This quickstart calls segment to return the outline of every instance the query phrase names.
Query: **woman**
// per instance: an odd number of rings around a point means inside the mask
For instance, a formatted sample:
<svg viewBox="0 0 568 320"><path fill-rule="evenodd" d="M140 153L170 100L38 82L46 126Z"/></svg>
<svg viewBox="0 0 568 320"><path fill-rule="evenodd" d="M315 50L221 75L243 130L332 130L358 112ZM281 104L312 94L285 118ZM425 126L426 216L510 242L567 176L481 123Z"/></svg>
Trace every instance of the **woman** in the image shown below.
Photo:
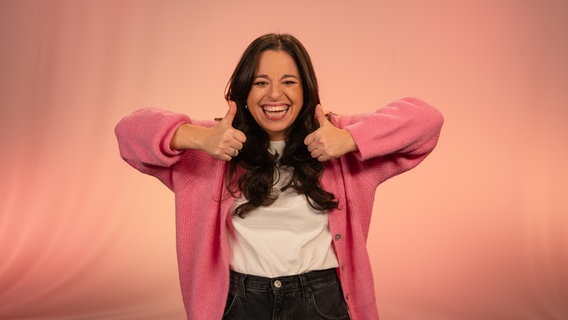
<svg viewBox="0 0 568 320"><path fill-rule="evenodd" d="M178 260L182 293L188 319L270 319L275 316L284 319L378 319L371 269L366 244L376 187L385 180L418 165L435 148L443 121L441 113L418 99L409 98L394 102L370 114L358 116L325 115L320 105L316 76L308 54L300 42L291 35L268 34L255 39L245 51L230 80L226 96L229 106L226 116L217 122L193 120L184 115L156 109L142 109L121 120L115 130L123 159L140 171L157 177L175 193Z"/></svg>

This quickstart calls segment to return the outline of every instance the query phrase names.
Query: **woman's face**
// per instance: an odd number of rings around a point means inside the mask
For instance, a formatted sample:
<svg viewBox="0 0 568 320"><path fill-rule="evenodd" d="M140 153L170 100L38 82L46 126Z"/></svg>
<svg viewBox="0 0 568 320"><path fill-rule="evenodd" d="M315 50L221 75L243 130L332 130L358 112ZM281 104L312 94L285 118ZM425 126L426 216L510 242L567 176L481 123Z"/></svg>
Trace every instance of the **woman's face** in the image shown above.
<svg viewBox="0 0 568 320"><path fill-rule="evenodd" d="M274 141L281 140L285 140L288 130L297 117L303 105L303 90L300 75L297 67L292 57L284 51L266 50L260 56L252 86L247 99L248 109L257 123L268 133L270 140Z"/></svg>

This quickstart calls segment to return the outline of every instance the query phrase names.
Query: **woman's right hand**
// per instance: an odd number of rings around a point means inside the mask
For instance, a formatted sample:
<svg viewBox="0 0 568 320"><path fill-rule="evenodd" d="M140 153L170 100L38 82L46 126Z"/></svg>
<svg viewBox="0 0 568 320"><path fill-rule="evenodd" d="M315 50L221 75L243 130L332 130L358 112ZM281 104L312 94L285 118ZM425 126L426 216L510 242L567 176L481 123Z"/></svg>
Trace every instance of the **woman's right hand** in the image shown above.
<svg viewBox="0 0 568 320"><path fill-rule="evenodd" d="M238 154L246 140L246 136L243 132L232 127L232 123L236 113L237 108L235 102L229 101L229 109L225 117L212 127L203 127L190 124L184 124L179 127L174 134L170 143L172 149L180 150L191 149L196 149L204 151L213 157L220 160L229 161Z"/></svg>

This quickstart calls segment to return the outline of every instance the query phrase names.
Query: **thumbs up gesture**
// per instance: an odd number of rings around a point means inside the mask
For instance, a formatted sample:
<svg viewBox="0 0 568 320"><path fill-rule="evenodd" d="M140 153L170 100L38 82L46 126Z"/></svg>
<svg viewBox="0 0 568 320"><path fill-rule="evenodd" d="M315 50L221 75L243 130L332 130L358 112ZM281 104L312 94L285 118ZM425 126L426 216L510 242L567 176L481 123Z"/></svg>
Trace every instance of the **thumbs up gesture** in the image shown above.
<svg viewBox="0 0 568 320"><path fill-rule="evenodd" d="M315 117L318 122L320 127L305 138L304 143L310 152L312 157L317 159L322 162L338 158L349 152L356 151L357 147L349 131L335 127L332 123L328 121L321 106L317 104L315 112Z"/></svg>
<svg viewBox="0 0 568 320"><path fill-rule="evenodd" d="M180 126L175 133L170 144L173 149L181 150L186 149L196 149L204 151L213 157L220 160L228 161L237 156L247 138L243 132L232 127L232 123L237 111L237 107L235 102L229 101L229 109L225 117L218 122L215 126L207 128L189 124L185 124Z"/></svg>
<svg viewBox="0 0 568 320"><path fill-rule="evenodd" d="M243 145L246 140L246 136L243 132L232 127L232 123L237 111L237 107L235 101L228 101L229 109L225 117L221 120L213 127L209 128L209 131L202 142L203 150L215 158L221 160L230 161L233 157L237 156L239 151L243 148Z"/></svg>

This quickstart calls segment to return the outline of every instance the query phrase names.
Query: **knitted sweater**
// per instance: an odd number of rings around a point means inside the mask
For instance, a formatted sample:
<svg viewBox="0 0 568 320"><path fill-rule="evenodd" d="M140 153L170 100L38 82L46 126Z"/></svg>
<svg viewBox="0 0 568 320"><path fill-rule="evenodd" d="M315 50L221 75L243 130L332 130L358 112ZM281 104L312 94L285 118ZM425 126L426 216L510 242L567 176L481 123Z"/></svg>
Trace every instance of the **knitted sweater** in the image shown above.
<svg viewBox="0 0 568 320"><path fill-rule="evenodd" d="M214 121L196 121L184 115L153 108L145 108L137 111L121 120L115 129L122 158L139 171L156 177L175 193L176 215L176 238L181 290L188 319L195 320L221 319L228 292L230 251L227 239L227 225L231 219L230 206L233 200L225 188L224 179L227 162L215 159L204 152L196 150L175 151L170 148L170 141L177 127L183 123L210 126L214 125ZM369 114L354 116L332 116L331 122L338 127L347 129L358 146L358 150L326 163L321 183L324 189L334 194L339 203L338 209L328 212L329 226L333 239L333 244L339 263L338 273L352 320L378 319L372 270L366 247L375 192L378 185L389 178L415 167L432 151L437 142L444 118L438 111L423 101L413 98L407 98L392 103Z"/></svg>

